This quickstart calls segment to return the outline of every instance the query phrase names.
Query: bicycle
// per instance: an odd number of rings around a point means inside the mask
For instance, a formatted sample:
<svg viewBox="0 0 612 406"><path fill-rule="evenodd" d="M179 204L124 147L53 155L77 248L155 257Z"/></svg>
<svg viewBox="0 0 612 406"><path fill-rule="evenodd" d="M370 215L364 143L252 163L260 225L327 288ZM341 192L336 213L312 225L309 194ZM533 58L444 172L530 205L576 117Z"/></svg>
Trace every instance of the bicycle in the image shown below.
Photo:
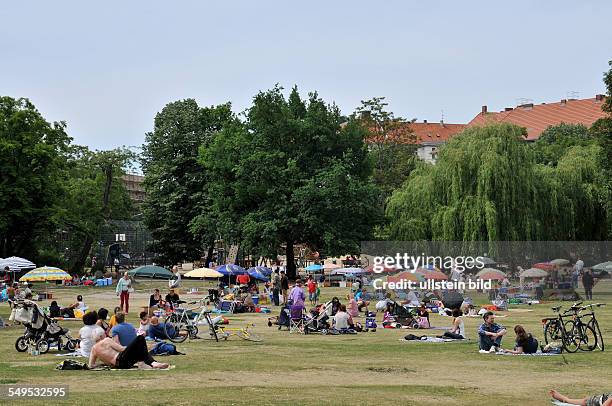
<svg viewBox="0 0 612 406"><path fill-rule="evenodd" d="M200 310L193 318L189 317L188 312L194 309L178 308L167 316L164 322L164 330L170 341L177 343L183 343L188 337L191 339L197 339L199 330L198 325L203 318L208 326L210 336L218 342L217 330L210 316L211 311L207 310L207 297L200 300L187 303L189 305L201 303Z"/></svg>
<svg viewBox="0 0 612 406"><path fill-rule="evenodd" d="M560 313L562 306L558 306L552 307L552 310L558 314L554 317L549 317L542 319L544 334L544 340L547 345L554 342L561 342L563 349L569 353L574 353L578 350L580 342L575 341L572 334L571 338L566 329L566 324L572 320L567 320L570 315L582 302L576 302L567 311Z"/></svg>
<svg viewBox="0 0 612 406"><path fill-rule="evenodd" d="M591 304L574 309L573 319L566 322L566 331L570 331L570 338L577 342L580 350L587 351L592 351L598 348L602 351L604 351L604 344L603 337L594 313L593 307L600 307L606 305L601 303L594 304ZM583 318L587 318L590 317L587 323L583 323ZM581 314L588 309L592 311L589 313ZM587 348L582 348L584 343Z"/></svg>
<svg viewBox="0 0 612 406"><path fill-rule="evenodd" d="M254 323L248 323L245 327L235 328L230 328L223 325L216 325L215 327L218 335L225 340L234 335L248 341L259 342L263 341L262 337L250 330L254 327Z"/></svg>

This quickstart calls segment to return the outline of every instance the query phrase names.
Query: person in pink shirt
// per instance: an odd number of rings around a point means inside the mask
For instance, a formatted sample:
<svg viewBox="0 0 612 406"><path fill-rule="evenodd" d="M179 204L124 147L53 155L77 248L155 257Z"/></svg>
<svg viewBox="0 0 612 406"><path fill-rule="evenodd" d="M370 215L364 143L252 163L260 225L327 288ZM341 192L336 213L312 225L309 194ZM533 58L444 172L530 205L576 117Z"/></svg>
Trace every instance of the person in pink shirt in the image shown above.
<svg viewBox="0 0 612 406"><path fill-rule="evenodd" d="M359 312L358 305L353 296L350 292L348 295L347 293L347 302L348 300L347 308L347 312L351 317L355 317L359 315Z"/></svg>

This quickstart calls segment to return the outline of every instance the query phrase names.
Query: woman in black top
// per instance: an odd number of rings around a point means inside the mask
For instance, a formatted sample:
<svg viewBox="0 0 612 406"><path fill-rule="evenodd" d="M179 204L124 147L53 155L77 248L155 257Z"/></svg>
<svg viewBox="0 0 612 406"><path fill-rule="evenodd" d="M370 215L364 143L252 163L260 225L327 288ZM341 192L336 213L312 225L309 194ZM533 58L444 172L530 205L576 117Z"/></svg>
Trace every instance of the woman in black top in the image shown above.
<svg viewBox="0 0 612 406"><path fill-rule="evenodd" d="M531 334L526 332L524 328L520 325L515 325L514 330L516 335L516 339L515 346L514 350L505 350L505 352L516 354L532 354L537 352L539 345L537 340Z"/></svg>

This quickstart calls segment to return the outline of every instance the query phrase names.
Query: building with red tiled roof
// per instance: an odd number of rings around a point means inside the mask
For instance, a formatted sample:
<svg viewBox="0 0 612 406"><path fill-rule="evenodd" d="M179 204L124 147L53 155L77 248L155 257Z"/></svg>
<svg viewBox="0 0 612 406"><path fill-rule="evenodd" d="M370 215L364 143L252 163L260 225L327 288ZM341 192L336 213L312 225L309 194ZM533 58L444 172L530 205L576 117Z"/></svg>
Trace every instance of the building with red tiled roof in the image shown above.
<svg viewBox="0 0 612 406"><path fill-rule="evenodd" d="M487 106L483 106L481 112L468 123L468 126L479 126L484 125L489 122L500 122L511 123L526 128L528 141L536 140L541 134L545 130L549 127L563 123L568 124L582 124L588 127L592 125L595 121L606 116L601 107L605 99L604 95L596 95L596 98L582 99L564 99L559 102L553 103L543 103L536 106L532 103L520 105L515 108L507 108L503 111L499 112L488 112Z"/></svg>

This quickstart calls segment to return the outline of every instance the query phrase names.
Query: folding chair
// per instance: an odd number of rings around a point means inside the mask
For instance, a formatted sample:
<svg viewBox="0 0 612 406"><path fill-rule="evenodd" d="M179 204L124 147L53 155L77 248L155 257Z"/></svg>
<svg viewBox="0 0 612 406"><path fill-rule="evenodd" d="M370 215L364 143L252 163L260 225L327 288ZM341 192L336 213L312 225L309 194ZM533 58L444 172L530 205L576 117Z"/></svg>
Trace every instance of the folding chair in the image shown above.
<svg viewBox="0 0 612 406"><path fill-rule="evenodd" d="M304 312L304 308L301 306L292 306L291 311L289 331L291 333L295 332L303 334L307 333L305 327Z"/></svg>

